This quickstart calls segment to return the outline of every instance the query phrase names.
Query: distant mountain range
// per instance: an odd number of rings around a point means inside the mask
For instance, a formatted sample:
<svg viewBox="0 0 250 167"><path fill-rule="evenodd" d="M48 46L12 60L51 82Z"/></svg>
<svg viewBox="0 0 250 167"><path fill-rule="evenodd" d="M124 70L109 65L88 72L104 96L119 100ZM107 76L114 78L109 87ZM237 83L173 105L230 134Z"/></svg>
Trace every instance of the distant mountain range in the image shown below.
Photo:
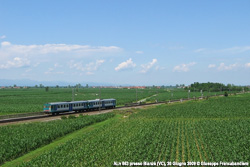
<svg viewBox="0 0 250 167"><path fill-rule="evenodd" d="M117 85L109 83L103 83L87 82L73 83L73 82L55 81L38 81L26 79L23 79L19 80L19 79L14 80L6 79L0 79L0 86L15 86L13 85L20 86L29 86L34 87L35 85L39 86L41 83L44 86L57 86L55 85L62 86L66 86L70 85L73 86L77 84L81 84L82 86L86 86L87 83L89 87L90 86L117 86Z"/></svg>

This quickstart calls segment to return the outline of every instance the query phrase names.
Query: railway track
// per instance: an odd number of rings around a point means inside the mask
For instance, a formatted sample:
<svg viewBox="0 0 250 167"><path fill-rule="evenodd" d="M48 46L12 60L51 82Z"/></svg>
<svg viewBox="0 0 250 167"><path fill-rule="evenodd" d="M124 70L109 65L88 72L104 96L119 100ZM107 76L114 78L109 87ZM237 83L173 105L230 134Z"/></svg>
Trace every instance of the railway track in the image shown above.
<svg viewBox="0 0 250 167"><path fill-rule="evenodd" d="M58 115L54 116L45 114L42 112L31 113L21 114L10 115L4 116L0 116L0 124L4 124L9 123L26 121L31 120L35 120L49 118L52 120L55 119L60 119L61 117L61 116L82 114L86 115L87 114L93 115L94 114L99 114L113 111L114 109L108 109L104 110L99 110L83 112L74 112L61 113ZM188 101L192 100L203 99L207 97L198 97L196 98L183 99L173 100L164 101L152 103L147 103L143 104L137 103L126 104L125 106L116 107L115 109L123 109L130 108L134 108L153 105L168 103L171 103ZM213 96L208 96L210 97L214 97L215 95L211 95ZM223 95L216 95L218 96L225 96Z"/></svg>
<svg viewBox="0 0 250 167"><path fill-rule="evenodd" d="M30 120L34 120L38 119L49 118L53 119L59 118L62 116L72 115L77 114L98 114L105 113L105 111L110 112L114 110L114 109L106 109L104 110L98 110L83 112L74 112L60 113L59 115L55 115L55 116L44 114L43 112L24 114L20 114L4 116L0 117L0 124L6 123L17 122L25 121ZM148 106L153 105L167 103L165 102L156 102L158 103L154 103L138 104L136 103L132 104L128 104L124 106L116 107L115 109L122 109L138 107ZM171 103L174 102L181 101L179 100L172 100Z"/></svg>

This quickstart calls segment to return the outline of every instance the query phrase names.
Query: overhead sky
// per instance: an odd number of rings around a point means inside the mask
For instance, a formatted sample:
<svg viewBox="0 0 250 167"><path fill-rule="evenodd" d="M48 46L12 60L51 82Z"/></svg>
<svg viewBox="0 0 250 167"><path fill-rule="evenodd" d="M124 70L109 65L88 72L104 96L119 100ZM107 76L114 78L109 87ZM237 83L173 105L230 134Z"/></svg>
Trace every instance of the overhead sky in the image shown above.
<svg viewBox="0 0 250 167"><path fill-rule="evenodd" d="M71 1L67 0L0 0L0 79L27 79L39 81L61 81L79 83L85 83L92 82L101 83L140 85L153 85L190 84L194 82L218 82L226 84L250 85L250 0L244 0L187 0L183 1L175 0L78 0Z"/></svg>

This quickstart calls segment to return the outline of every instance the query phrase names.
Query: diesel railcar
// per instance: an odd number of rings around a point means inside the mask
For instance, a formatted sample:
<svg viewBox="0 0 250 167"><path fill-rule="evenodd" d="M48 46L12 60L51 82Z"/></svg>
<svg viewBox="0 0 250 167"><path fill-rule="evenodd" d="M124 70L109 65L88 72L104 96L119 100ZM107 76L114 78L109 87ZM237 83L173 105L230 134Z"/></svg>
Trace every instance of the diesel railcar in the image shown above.
<svg viewBox="0 0 250 167"><path fill-rule="evenodd" d="M43 112L49 114L55 115L61 113L73 111L78 112L94 110L111 108L115 108L116 106L116 100L114 99L98 99L94 100L80 101L60 102L57 102L47 103L44 105Z"/></svg>

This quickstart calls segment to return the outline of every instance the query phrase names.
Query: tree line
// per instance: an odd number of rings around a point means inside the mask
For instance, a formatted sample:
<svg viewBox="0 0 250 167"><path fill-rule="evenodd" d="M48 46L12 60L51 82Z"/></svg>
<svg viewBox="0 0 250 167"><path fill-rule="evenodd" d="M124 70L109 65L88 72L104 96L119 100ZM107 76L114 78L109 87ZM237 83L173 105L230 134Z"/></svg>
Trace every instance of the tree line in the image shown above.
<svg viewBox="0 0 250 167"><path fill-rule="evenodd" d="M185 87L185 90L189 90L193 92L196 91L209 91L213 92L226 91L249 91L249 87L243 86L245 87L241 86L237 86L233 84L229 84L225 85L221 83L210 83L212 82L204 83L194 82L194 83L189 86L191 87Z"/></svg>

